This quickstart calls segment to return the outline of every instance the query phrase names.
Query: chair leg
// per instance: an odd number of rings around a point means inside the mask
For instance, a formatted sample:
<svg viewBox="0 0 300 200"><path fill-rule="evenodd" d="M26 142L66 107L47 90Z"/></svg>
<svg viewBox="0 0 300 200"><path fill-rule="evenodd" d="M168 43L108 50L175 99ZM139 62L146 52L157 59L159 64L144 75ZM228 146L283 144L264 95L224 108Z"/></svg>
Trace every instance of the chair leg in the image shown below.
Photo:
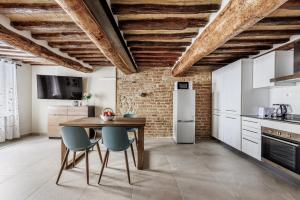
<svg viewBox="0 0 300 200"><path fill-rule="evenodd" d="M87 150L89 149L85 150L86 164L86 174L87 184L89 184L89 161L88 154L89 150Z"/></svg>
<svg viewBox="0 0 300 200"><path fill-rule="evenodd" d="M103 160L100 148L99 143L96 144L96 145L99 156L101 163L102 164L103 164Z"/></svg>
<svg viewBox="0 0 300 200"><path fill-rule="evenodd" d="M57 179L56 182L57 186L60 178L65 165L66 165L67 160L68 156L68 155L70 151L68 148L67 151L65 154L62 165L61 166Z"/></svg>
<svg viewBox="0 0 300 200"><path fill-rule="evenodd" d="M134 152L133 145L132 144L130 145L133 159L134 163L135 168L136 166L136 164Z"/></svg>
<svg viewBox="0 0 300 200"><path fill-rule="evenodd" d="M137 145L138 141L137 138L137 134L135 130L134 132L134 135L136 147L137 149L138 143Z"/></svg>
<svg viewBox="0 0 300 200"><path fill-rule="evenodd" d="M102 165L99 177L98 182L99 185L100 183L104 169L106 163L108 159L109 150L107 148L107 150L104 157L104 163Z"/></svg>
<svg viewBox="0 0 300 200"><path fill-rule="evenodd" d="M109 154L110 152L108 150L107 159L107 160L105 164L106 168L108 166L108 162Z"/></svg>
<svg viewBox="0 0 300 200"><path fill-rule="evenodd" d="M76 162L76 151L74 151L73 154L73 161L72 166L74 169Z"/></svg>
<svg viewBox="0 0 300 200"><path fill-rule="evenodd" d="M129 167L128 163L127 150L124 151L125 157L126 165L128 180L129 184L131 184L130 177Z"/></svg>

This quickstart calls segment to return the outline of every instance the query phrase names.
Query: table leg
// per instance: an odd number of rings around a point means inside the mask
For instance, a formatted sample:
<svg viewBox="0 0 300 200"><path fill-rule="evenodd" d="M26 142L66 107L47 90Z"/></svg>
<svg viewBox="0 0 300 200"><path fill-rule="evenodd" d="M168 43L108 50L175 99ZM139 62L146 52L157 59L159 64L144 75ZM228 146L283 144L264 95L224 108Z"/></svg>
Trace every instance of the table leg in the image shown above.
<svg viewBox="0 0 300 200"><path fill-rule="evenodd" d="M137 150L138 157L137 162L137 167L139 170L143 170L144 168L144 127L140 127L139 129L138 127L138 133Z"/></svg>

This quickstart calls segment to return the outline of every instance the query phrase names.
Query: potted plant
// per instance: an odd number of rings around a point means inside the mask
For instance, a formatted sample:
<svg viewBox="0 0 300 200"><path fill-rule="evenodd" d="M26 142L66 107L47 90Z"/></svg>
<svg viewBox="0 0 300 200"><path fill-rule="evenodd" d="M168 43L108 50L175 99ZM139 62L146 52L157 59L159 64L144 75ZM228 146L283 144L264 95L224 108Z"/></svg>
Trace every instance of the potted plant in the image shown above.
<svg viewBox="0 0 300 200"><path fill-rule="evenodd" d="M91 99L92 95L89 93L84 93L83 95L83 99L85 103L83 104L88 105L89 105L89 100Z"/></svg>

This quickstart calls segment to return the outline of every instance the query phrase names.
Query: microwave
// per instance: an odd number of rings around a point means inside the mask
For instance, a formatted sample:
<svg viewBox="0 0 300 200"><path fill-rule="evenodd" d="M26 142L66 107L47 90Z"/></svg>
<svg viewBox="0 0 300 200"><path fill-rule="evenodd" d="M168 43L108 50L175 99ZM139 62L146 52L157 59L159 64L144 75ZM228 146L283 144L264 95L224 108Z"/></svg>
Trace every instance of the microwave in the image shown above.
<svg viewBox="0 0 300 200"><path fill-rule="evenodd" d="M188 82L175 82L175 86L174 89L177 90L183 90L181 89L188 90L192 90L193 89L192 86L192 82L190 81Z"/></svg>

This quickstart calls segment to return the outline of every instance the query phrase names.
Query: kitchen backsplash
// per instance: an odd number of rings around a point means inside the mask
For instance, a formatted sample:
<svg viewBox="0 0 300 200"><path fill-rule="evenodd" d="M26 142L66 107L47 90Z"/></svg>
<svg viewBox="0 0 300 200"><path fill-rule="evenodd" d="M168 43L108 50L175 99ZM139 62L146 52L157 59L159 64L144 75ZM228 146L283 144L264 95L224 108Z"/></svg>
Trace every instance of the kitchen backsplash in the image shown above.
<svg viewBox="0 0 300 200"><path fill-rule="evenodd" d="M297 86L276 87L270 89L270 105L274 104L275 103L282 103L291 105L293 114L300 114L300 83L297 83Z"/></svg>

